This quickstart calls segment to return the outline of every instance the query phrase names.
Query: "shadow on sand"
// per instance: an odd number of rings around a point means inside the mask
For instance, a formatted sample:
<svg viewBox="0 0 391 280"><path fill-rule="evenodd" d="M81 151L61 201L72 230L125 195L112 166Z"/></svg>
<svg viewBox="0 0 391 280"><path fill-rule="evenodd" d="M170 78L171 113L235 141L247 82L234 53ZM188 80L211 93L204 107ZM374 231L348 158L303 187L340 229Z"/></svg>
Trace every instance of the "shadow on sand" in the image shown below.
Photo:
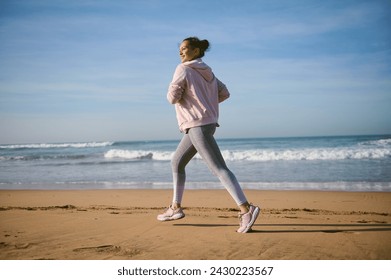
<svg viewBox="0 0 391 280"><path fill-rule="evenodd" d="M387 231L391 231L391 224L254 224L253 228L251 232L254 233L317 233L315 232L324 233L330 233L353 232L368 232ZM237 227L237 224L173 224L173 226L184 227ZM273 229L269 229L266 227L272 227ZM279 227L281 229L274 229Z"/></svg>

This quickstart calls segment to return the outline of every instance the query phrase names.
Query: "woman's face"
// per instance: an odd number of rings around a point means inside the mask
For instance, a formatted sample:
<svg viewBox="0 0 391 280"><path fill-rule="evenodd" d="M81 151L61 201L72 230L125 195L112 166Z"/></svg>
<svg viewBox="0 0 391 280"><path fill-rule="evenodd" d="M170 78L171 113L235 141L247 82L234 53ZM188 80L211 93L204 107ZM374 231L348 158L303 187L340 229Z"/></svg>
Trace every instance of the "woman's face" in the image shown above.
<svg viewBox="0 0 391 280"><path fill-rule="evenodd" d="M179 51L180 58L182 63L193 60L198 57L200 51L199 48L194 48L191 46L190 45L188 41L183 41L180 46Z"/></svg>

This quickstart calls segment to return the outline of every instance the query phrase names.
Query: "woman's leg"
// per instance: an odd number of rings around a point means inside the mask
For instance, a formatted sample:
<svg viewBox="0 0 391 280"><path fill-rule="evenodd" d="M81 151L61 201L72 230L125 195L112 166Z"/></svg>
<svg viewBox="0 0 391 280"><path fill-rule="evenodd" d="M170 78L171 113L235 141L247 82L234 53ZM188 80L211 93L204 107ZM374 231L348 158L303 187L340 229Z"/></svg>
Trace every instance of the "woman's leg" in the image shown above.
<svg viewBox="0 0 391 280"><path fill-rule="evenodd" d="M243 213L248 212L250 206L234 174L227 167L223 157L213 135L216 129L216 124L192 128L191 128L188 134L191 140L191 142L199 153L208 166L211 171L216 175L227 190L235 201Z"/></svg>
<svg viewBox="0 0 391 280"><path fill-rule="evenodd" d="M197 152L192 143L188 134L185 134L183 137L176 150L171 161L172 170L173 178L173 202L172 207L175 209L181 206L182 199L185 187L186 175L185 168L189 161L194 157Z"/></svg>
<svg viewBox="0 0 391 280"><path fill-rule="evenodd" d="M173 156L172 162L172 166L174 181L174 186L173 205L167 209L167 211L156 218L161 221L169 221L183 218L185 215L180 207L185 186L186 175L185 168L188 163L198 151L212 172L217 176L236 202L242 212L239 216L240 226L237 232L244 233L250 231L256 220L260 212L260 208L249 204L234 174L228 169L222 156L219 148L213 136L217 125L206 125L208 126L197 127L190 129L188 134L184 136Z"/></svg>

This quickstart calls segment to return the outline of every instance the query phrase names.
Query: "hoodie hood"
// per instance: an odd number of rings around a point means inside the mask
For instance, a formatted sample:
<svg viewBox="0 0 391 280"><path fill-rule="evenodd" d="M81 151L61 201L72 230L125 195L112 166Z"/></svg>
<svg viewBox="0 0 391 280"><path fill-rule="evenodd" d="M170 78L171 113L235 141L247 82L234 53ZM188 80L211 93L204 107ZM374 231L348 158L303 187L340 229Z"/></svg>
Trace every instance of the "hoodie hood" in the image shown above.
<svg viewBox="0 0 391 280"><path fill-rule="evenodd" d="M197 71L207 82L211 82L214 78L214 75L210 67L206 64L200 59L195 59L195 60L184 62L183 65L187 66Z"/></svg>

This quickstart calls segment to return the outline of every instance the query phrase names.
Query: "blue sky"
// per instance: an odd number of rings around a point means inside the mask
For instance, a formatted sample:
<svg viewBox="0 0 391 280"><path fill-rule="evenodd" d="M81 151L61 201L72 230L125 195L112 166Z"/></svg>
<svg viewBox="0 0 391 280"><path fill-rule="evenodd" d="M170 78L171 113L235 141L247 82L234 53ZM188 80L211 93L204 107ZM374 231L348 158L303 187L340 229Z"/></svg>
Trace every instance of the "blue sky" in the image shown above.
<svg viewBox="0 0 391 280"><path fill-rule="evenodd" d="M389 0L356 1L340 0L319 1L261 0L192 1L174 0L158 1L130 0L126 1L34 0L0 0L0 143L16 143L177 139L181 137L177 127L174 109L166 100L166 92L176 66L179 62L178 45L187 36L196 36L211 41L211 49L203 59L213 68L217 77L227 85L232 97L221 105L220 128L216 134L218 138L336 135L365 134L391 134L391 4Z"/></svg>

